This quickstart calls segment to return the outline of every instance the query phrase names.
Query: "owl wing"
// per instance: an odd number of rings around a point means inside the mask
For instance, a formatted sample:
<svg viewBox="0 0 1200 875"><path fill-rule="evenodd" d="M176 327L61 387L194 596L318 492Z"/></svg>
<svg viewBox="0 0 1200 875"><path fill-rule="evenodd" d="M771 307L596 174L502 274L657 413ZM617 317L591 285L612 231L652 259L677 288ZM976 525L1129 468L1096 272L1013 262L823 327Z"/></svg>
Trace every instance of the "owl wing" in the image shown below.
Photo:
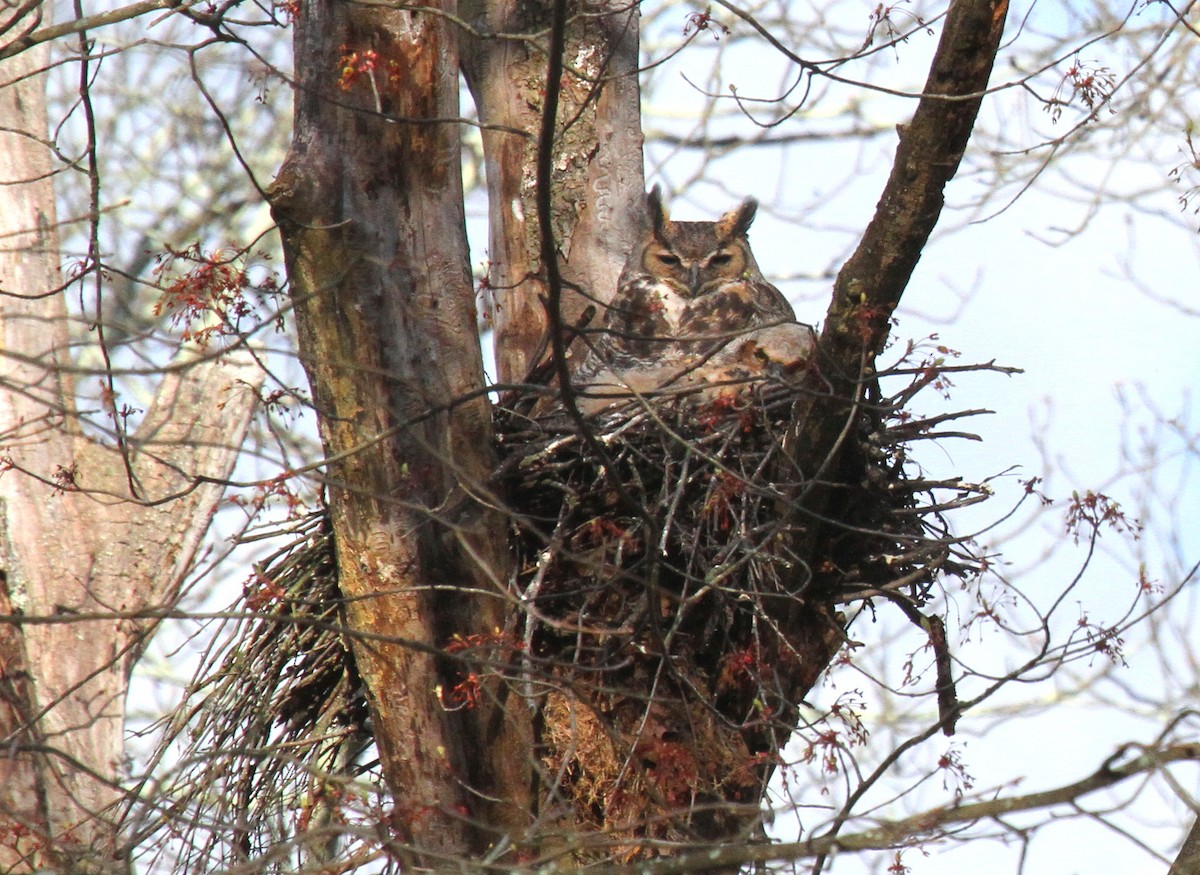
<svg viewBox="0 0 1200 875"><path fill-rule="evenodd" d="M690 341L693 350L703 358L696 375L711 385L726 387L725 391L735 391L738 383L792 373L804 365L811 356L814 345L812 328L797 322L790 304L778 289L761 278L748 278L730 281L718 289L689 304L682 320L682 335L707 339Z"/></svg>
<svg viewBox="0 0 1200 875"><path fill-rule="evenodd" d="M793 308L779 289L759 276L745 281L750 286L749 295L754 303L756 325L767 325L777 322L794 322L796 318Z"/></svg>
<svg viewBox="0 0 1200 875"><path fill-rule="evenodd" d="M731 341L707 359L694 371L694 381L706 387L695 396L702 402L722 396L731 396L741 394L753 383L787 381L807 368L814 355L816 343L815 334L810 326L792 321L749 330Z"/></svg>
<svg viewBox="0 0 1200 875"><path fill-rule="evenodd" d="M796 321L793 309L778 289L760 278L730 280L717 289L688 304L681 318L678 335L693 353L707 355L734 341L737 336L763 326Z"/></svg>
<svg viewBox="0 0 1200 875"><path fill-rule="evenodd" d="M652 393L686 371L689 363L675 339L678 332L675 322L682 309L678 294L648 275L634 277L623 284L606 310L603 328L592 334L591 348L572 372L572 383L581 393L578 406L585 413L596 412L617 400L629 400L632 395Z"/></svg>
<svg viewBox="0 0 1200 875"><path fill-rule="evenodd" d="M572 383L580 391L579 406L587 414L639 395L686 393L692 395L707 385L714 389L701 391L699 400L706 400L714 391L725 392L731 382L755 378L802 361L810 349L810 328L797 324L791 306L778 289L760 278L734 279L696 300L687 301L650 275L639 275L625 282L607 308L603 329L596 335L588 354L573 372Z"/></svg>
<svg viewBox="0 0 1200 875"><path fill-rule="evenodd" d="M673 308L669 299L674 294L665 289L651 276L637 276L624 283L607 308L603 330L596 344L597 349L607 363L619 365L654 362L676 335L671 318Z"/></svg>

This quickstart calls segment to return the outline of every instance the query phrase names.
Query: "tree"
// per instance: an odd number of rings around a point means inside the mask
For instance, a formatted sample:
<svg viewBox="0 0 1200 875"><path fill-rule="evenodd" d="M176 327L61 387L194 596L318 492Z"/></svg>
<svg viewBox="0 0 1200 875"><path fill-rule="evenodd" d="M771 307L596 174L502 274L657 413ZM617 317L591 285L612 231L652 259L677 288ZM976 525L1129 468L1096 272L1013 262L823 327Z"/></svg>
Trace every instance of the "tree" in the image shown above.
<svg viewBox="0 0 1200 875"><path fill-rule="evenodd" d="M113 854L117 846L115 808L121 798L118 782L128 680L136 658L161 617L176 602L242 442L261 375L246 360L182 357L161 379L155 399L134 432L125 427L131 411L113 391L111 363L102 392L107 420L102 435L89 434L77 412L68 317L60 266L42 87L44 52L32 50L4 62L2 179L4 183L3 250L5 378L11 388L4 396L4 585L0 604L5 620L0 646L5 681L0 729L15 751L2 768L0 864L8 871L47 866L68 869L78 860ZM79 275L100 278L99 252L91 250Z"/></svg>
<svg viewBox="0 0 1200 875"><path fill-rule="evenodd" d="M282 237L297 339L324 445L323 478L343 615L318 614L314 623L343 623L353 652L351 672L365 690L380 771L393 799L373 813L384 838L362 843L407 868L470 860L508 866L572 854L590 830L609 836L598 852L629 860L653 848L682 869L826 856L839 848L894 848L929 830L1063 801L1196 754L1191 745L1161 745L1131 763L1115 756L1091 778L1047 794L980 802L841 836L857 801L878 779L868 775L822 833L782 848L741 842L802 697L844 642L832 596L754 616L807 628L804 667L785 678L776 717L746 749L759 759L751 798L698 792L695 763L685 759L671 784L663 754L697 755L661 734L642 817L712 824L688 836L718 845L695 856L612 822L560 810L571 797L561 790L579 732L555 748L553 730L599 717L597 699L553 711L546 696L523 696L530 684L564 678L521 674L520 622L531 622L508 529L534 515L496 481L498 445L479 353L463 216L458 69L463 66L478 108L488 177L499 377L508 388L563 393L570 414L569 356L585 343L635 234L642 183L635 74L637 9L620 6L352 7L313 2L295 6L295 134L288 157L267 194ZM91 639L113 649L73 667L109 679L101 701L122 699L133 653L177 598L181 580L241 441L246 415L203 401L232 390L247 411L262 372L215 355L173 367L158 401L132 433L114 381L121 368L104 358L106 434L26 460L13 451L10 473L43 509L46 489L57 486L61 499L119 494L120 519L95 508L84 526L100 543L144 533L156 507L155 531L188 531L166 579L137 587L138 603L122 604L133 570L125 563L106 573L123 585L110 595L97 582L80 605L53 592L53 581L84 580L83 572L50 574L27 608L9 598L5 665L34 678L34 689L14 689L6 736L20 745L11 811L12 867L70 856L73 843L104 856L120 845L114 824L97 821L85 837L78 823L130 800L115 792L118 710L69 722L100 734L98 758L81 756L82 741L62 746L108 789L58 805L45 743L73 703L98 701L86 685L54 683L53 669L32 664L39 627L75 634L82 620L107 626ZM873 219L837 277L815 369L802 377L781 427L795 491L771 496L787 519L785 548L802 563L819 568L848 510L841 493L867 470L847 436L864 410L886 408L953 371L915 351L913 387L888 396L874 386L891 319L941 211L943 192L967 146L1005 23L1005 5L961 0L949 8L916 113L901 131L893 171ZM196 334L246 342L239 292L252 284L238 260L195 248L169 255L196 268L166 286L168 305L191 307L217 319ZM884 763L956 720L944 628L898 587L865 597L898 604L937 654L941 715ZM35 279L4 271L5 286L65 331L54 241L38 241L49 264ZM11 116L37 104L38 46L65 30L28 28L4 53L14 65ZM1086 628L1087 637L1051 645L1050 610L1040 651L978 695L1112 642L1115 629ZM41 184L28 201L37 210L50 203L42 118L13 124L41 162L5 174L12 197ZM97 283L84 297L101 313L105 289L97 232L100 178L94 137L87 148L93 229L80 275ZM359 724L337 767L300 757L318 780L296 817L308 824L365 744ZM270 865L278 849L255 845L274 826L251 823L252 800L239 799L241 815L227 830L245 865ZM64 383L32 413L13 412L13 430L76 404L60 357L47 375L17 376L17 387ZM245 605L274 625L298 615L300 602L275 594L277 564L267 563ZM721 736L730 714L679 711L652 686L623 693L714 728L708 739L746 739L745 727ZM342 806L335 798L308 839L307 866L329 865ZM230 9L179 11L217 39L253 45ZM1076 501L1077 521L1088 538L1124 518L1103 495ZM164 438L159 456L176 479L155 488L139 463L149 434ZM774 42L807 82L836 82L842 61L814 63ZM594 460L609 461L595 427L573 413L573 427ZM895 27L899 10L879 8L875 27L896 48L910 35ZM633 733L609 724L617 751L631 760L648 718ZM689 14L689 39L724 26L707 11ZM727 8L766 40L774 33L749 11ZM8 344L19 362L37 361L45 347ZM34 215L13 213L13 237L39 225ZM165 561L156 553L136 567L162 576ZM827 731L822 737L834 759L846 744ZM201 461L188 454L196 443L220 449ZM87 104L90 67L83 62L80 93ZM31 559L10 563L32 582ZM1094 111L1095 93L1076 88L1074 93ZM201 428L226 429L200 442L192 436ZM647 519L638 539L665 531ZM13 536L26 549L46 535ZM607 532L607 540L624 545L630 532ZM43 796L14 798L34 786ZM50 347L68 349L66 333Z"/></svg>

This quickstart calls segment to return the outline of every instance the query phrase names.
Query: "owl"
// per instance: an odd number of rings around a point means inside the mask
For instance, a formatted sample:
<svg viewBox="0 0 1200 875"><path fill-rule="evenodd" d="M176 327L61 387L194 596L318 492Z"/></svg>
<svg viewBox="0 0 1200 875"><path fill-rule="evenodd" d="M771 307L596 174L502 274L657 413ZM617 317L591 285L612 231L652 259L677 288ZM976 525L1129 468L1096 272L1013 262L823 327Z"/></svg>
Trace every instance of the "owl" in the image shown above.
<svg viewBox="0 0 1200 875"><path fill-rule="evenodd" d="M703 400L753 378L781 369L793 370L810 357L814 343L812 328L799 323L781 292L763 278L746 236L757 210L757 201L750 197L715 221L672 222L656 186L647 196L647 234L625 263L616 294L607 308L602 329L591 335L590 351L573 375L581 410L588 414L637 395L683 394Z"/></svg>

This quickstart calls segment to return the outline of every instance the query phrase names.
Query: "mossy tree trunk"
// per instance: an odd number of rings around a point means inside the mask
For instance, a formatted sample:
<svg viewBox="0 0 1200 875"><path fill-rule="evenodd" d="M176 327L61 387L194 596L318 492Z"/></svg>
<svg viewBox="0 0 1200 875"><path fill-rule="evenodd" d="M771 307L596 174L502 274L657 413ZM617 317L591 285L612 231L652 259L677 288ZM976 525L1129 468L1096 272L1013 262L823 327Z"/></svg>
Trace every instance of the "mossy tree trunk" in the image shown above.
<svg viewBox="0 0 1200 875"><path fill-rule="evenodd" d="M382 768L395 800L392 822L413 865L473 855L528 824L530 776L528 716L522 707L507 708L500 688L484 687L475 707L459 707L472 672L466 659L504 660L504 647L483 647L504 624L508 570L504 519L486 494L492 466L490 411L486 401L464 224L458 117L459 32L453 2L434 4L444 14L318 0L303 3L296 24L295 141L269 195L283 238L304 366L309 377L328 461L326 473L339 573L357 665L366 686Z"/></svg>

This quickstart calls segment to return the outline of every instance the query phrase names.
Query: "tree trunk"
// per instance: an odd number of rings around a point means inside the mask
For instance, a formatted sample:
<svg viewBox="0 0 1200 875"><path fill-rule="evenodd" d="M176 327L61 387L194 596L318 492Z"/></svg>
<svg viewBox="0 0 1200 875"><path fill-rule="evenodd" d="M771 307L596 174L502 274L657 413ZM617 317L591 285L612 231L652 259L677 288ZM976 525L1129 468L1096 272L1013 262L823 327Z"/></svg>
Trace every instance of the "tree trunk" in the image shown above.
<svg viewBox="0 0 1200 875"><path fill-rule="evenodd" d="M7 872L70 866L79 871L100 870L122 854L118 831L124 739L125 697L132 665L157 621L145 612L172 607L223 489L195 478L227 478L243 439L262 375L249 362L182 364L163 380L154 404L123 454L82 435L74 408L74 388L68 372L68 317L62 287L46 120L42 48L0 62L0 274L4 294L0 318L4 356L0 363L0 433L4 435L0 482L0 745L6 752L0 760L0 870Z"/></svg>
<svg viewBox="0 0 1200 875"><path fill-rule="evenodd" d="M481 663L502 663L511 656L502 632L508 571L503 518L484 496L492 468L490 414L485 398L464 225L458 124L458 28L441 15L318 0L303 4L296 26L296 138L269 196L283 235L303 361L312 387L328 462L328 496L355 658L367 690L384 775L396 801L391 824L406 845L396 851L413 864L479 852L528 822L529 718L522 707L505 708L503 688L477 685ZM453 16L450 2L435 7Z"/></svg>
<svg viewBox="0 0 1200 875"><path fill-rule="evenodd" d="M545 34L550 18L548 4L519 3L514 0L474 0L466 11L471 21L483 22L483 35L472 39L463 66L481 116L489 193L490 245L490 282L496 297L494 317L498 379L503 383L523 381L533 365L550 322L543 302L547 289L539 248L535 169L539 160L552 162L553 224L565 287L561 315L563 325L572 326L590 303L603 304L612 299L622 267L638 236L644 187L638 78L638 5L614 2L587 5L587 15L568 22L565 57L568 61L559 101L553 154L539 157L537 135L545 108L546 38L537 38L537 48L528 41L487 36L491 34Z"/></svg>

